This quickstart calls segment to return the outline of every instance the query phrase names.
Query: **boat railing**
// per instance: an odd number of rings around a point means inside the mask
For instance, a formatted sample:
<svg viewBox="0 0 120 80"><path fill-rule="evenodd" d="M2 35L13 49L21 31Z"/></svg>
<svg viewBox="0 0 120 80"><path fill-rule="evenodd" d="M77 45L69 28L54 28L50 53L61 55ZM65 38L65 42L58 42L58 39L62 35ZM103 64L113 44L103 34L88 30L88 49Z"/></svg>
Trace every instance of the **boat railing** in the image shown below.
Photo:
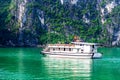
<svg viewBox="0 0 120 80"><path fill-rule="evenodd" d="M48 46L70 46L68 47L72 46L76 46L72 44L48 44Z"/></svg>

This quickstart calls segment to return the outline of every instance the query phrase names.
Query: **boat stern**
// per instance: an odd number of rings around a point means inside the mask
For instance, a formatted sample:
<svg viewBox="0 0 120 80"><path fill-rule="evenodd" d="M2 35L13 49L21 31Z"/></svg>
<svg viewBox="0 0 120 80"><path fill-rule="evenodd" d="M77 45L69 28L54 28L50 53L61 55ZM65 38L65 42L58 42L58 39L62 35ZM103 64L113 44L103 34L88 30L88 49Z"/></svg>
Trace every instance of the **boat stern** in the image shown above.
<svg viewBox="0 0 120 80"><path fill-rule="evenodd" d="M97 59L102 58L102 54L100 53L94 53L92 58L95 59Z"/></svg>

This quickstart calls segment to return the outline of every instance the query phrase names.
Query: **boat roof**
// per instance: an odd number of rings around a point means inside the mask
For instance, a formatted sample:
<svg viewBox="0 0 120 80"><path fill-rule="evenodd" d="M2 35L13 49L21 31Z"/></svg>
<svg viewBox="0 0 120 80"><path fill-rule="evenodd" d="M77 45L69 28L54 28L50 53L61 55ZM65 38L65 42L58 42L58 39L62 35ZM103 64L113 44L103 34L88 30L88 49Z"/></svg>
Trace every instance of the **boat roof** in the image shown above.
<svg viewBox="0 0 120 80"><path fill-rule="evenodd" d="M73 44L77 44L81 45L79 44L88 45L94 45L99 46L101 44L97 43L93 43L83 42L70 42Z"/></svg>
<svg viewBox="0 0 120 80"><path fill-rule="evenodd" d="M72 44L47 44L50 46L75 46Z"/></svg>

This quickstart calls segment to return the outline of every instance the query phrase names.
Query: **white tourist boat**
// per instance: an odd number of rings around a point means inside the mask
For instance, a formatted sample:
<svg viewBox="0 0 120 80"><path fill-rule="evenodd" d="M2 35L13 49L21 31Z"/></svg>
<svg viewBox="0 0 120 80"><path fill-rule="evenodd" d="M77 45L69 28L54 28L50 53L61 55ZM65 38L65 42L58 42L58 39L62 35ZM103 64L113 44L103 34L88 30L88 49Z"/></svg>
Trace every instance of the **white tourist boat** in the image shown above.
<svg viewBox="0 0 120 80"><path fill-rule="evenodd" d="M97 52L97 47L100 45L96 43L92 43L82 42L77 41L75 42L71 42L71 44L48 44L44 50L43 48L42 54L49 56L56 57L62 57L77 58L101 58L102 56L102 54Z"/></svg>

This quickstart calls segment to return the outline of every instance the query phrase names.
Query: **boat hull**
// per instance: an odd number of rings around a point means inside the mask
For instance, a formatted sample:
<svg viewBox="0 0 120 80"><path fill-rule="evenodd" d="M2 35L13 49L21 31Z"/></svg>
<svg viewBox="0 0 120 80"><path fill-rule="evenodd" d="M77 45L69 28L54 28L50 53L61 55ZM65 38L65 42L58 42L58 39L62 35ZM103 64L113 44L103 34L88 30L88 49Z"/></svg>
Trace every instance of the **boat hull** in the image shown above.
<svg viewBox="0 0 120 80"><path fill-rule="evenodd" d="M92 53L87 54L89 53L54 53L50 52L52 53L48 52L41 52L45 55L51 57L64 58L71 58L84 59L90 59L94 56L93 55Z"/></svg>

